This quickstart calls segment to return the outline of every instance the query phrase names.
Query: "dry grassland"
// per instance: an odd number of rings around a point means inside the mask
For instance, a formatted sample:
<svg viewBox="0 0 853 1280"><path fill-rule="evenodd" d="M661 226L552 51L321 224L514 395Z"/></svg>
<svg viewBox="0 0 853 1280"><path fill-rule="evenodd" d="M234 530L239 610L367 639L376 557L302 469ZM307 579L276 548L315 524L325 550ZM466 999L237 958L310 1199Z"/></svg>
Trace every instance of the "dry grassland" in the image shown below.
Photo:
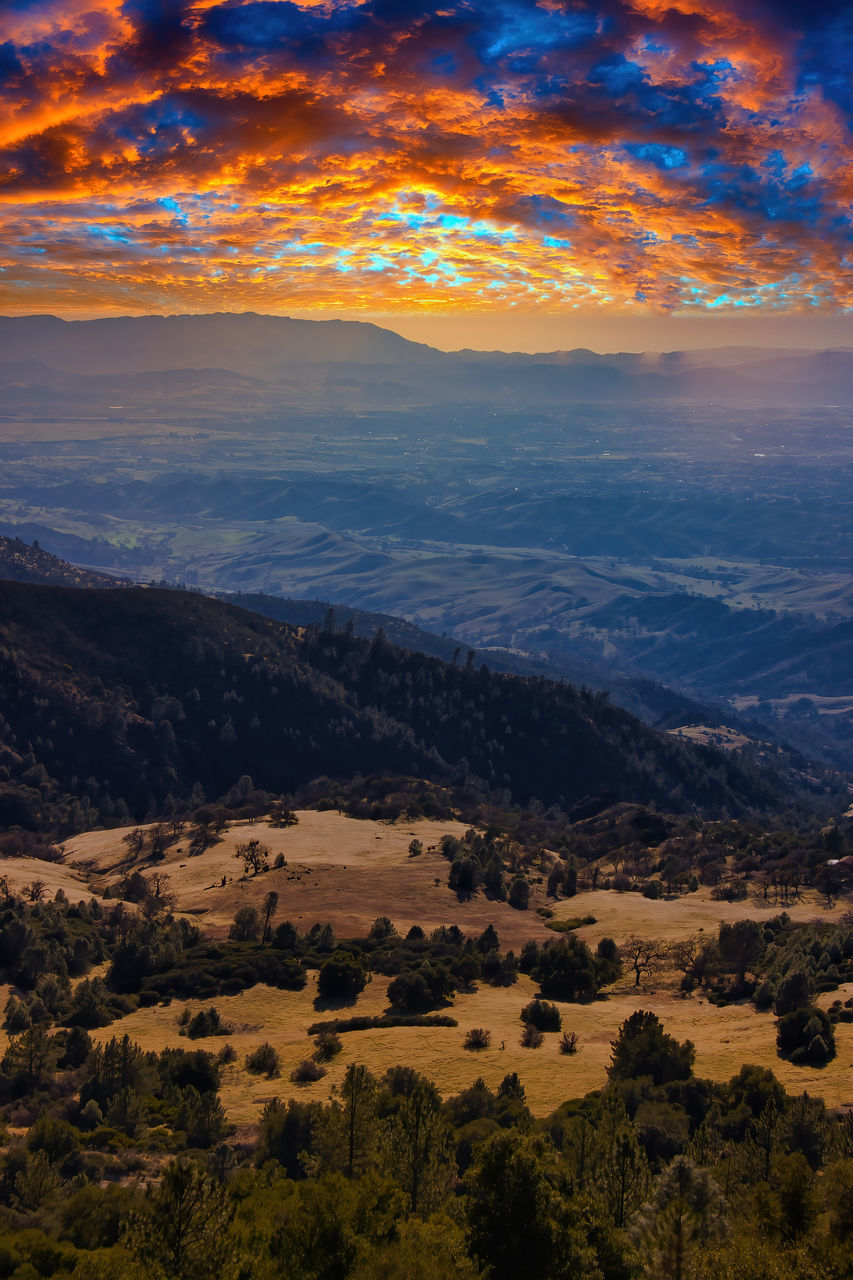
<svg viewBox="0 0 853 1280"><path fill-rule="evenodd" d="M445 1097L460 1092L480 1074L493 1089L509 1071L518 1071L535 1114L547 1114L563 1101L604 1085L612 1041L625 1018L639 1006L657 1012L669 1033L697 1044L696 1073L724 1082L750 1061L771 1067L789 1090L823 1095L829 1105L853 1105L853 1023L836 1026L837 1058L823 1070L795 1068L776 1057L775 1019L747 1004L718 1008L698 996L680 997L672 974L651 989L634 987L630 975L617 984L608 999L585 1006L561 1004L564 1028L578 1032L581 1049L575 1056L559 1055L557 1035L547 1035L541 1050L521 1049L519 1012L537 988L523 975L513 988L459 992L451 1010L459 1027L402 1027L343 1033L344 1052L328 1065L328 1076L313 1085L293 1085L289 1073L314 1050L306 1030L312 1022L331 1017L381 1013L386 1007L387 980L377 975L354 1005L333 1013L315 1011L316 972L303 992L285 992L262 986L214 1002L224 1020L235 1027L232 1036L191 1042L177 1034L181 1003L145 1009L93 1034L100 1041L126 1032L146 1048L201 1047L216 1052L228 1040L238 1052L238 1062L224 1068L222 1098L231 1120L240 1124L256 1120L263 1103L274 1097L330 1098L351 1061L363 1062L377 1075L396 1062L411 1065L434 1080ZM238 905L258 902L273 888L281 894L276 919L291 919L301 928L329 920L340 936L363 936L377 915L389 915L402 934L416 923L427 929L453 922L470 935L494 922L504 948L518 948L528 937L554 937L534 908L545 903L543 885L534 885L529 912L520 912L478 896L463 904L447 887L448 863L437 852L408 857L409 842L417 837L428 850L444 833L461 834L465 826L451 821L381 822L349 819L338 814L301 811L297 827L276 830L263 823L233 824L220 842L198 858L187 857L184 846L172 847L157 868L168 873L179 910L194 915L211 935L223 937ZM705 888L672 901L647 899L638 894L596 890L555 904L555 920L592 914L597 922L578 931L592 946L604 935L620 941L633 932L670 942L704 931L713 937L720 922L774 915L781 909L750 901L732 904L713 900ZM68 842L66 860L91 860L103 881L115 880L126 857L125 830L87 833ZM235 853L237 844L255 838L287 858L286 867L245 880ZM282 1077L269 1081L245 1072L245 1054L267 1039L282 1057ZM836 920L849 908L843 903L830 912L809 890L788 912L795 920ZM465 1031L477 1025L491 1030L491 1048L477 1053L462 1049ZM824 1005L851 993L844 989L821 998ZM61 866L53 874L72 874Z"/></svg>
<svg viewBox="0 0 853 1280"><path fill-rule="evenodd" d="M492 922L498 930L503 948L519 948L527 938L550 936L536 910L521 912L478 896L463 903L447 888L449 865L443 855L427 852L445 833L461 836L468 827L452 820L380 821L351 819L334 812L308 811L299 811L299 824L282 830L260 822L230 824L221 841L196 858L186 856L186 841L170 848L155 869L167 873L178 911L200 916L199 922L212 937L224 937L238 907L247 903L259 905L271 889L280 893L276 920L290 919L303 931L316 922L331 922L339 937L364 936L377 916L388 915L403 935L416 923L428 931L441 925L457 925L467 934L477 934ZM66 860L92 861L108 881L118 879L117 866L126 860L125 829L87 833L67 842ZM235 855L237 845L256 838L270 849L271 861L281 852L288 865L247 879L242 878L242 864ZM413 858L407 852L413 837L423 842L425 853ZM536 885L531 896L531 907L545 902L544 885Z"/></svg>
<svg viewBox="0 0 853 1280"><path fill-rule="evenodd" d="M596 918L596 925L580 927L578 934L591 944L606 935L620 942L632 933L671 942L703 932L715 936L721 922L731 923L743 919L768 919L785 911L797 922L836 922L851 909L848 902L839 902L831 909L826 908L824 899L813 890L801 891L801 901L787 907L766 905L752 898L733 903L711 899L709 888L704 887L674 899L648 899L635 892L616 893L610 890L587 892L568 900L561 900L555 907L554 920L590 915Z"/></svg>
<svg viewBox="0 0 853 1280"><path fill-rule="evenodd" d="M0 873L7 880L12 891L17 894L21 894L26 886L36 881L42 881L45 886L45 897L52 898L61 889L72 903L83 899L88 900L92 895L86 876L65 863L56 863L30 858L0 858Z"/></svg>
<svg viewBox="0 0 853 1280"><path fill-rule="evenodd" d="M838 1057L823 1070L797 1068L777 1058L775 1046L775 1019L746 1004L717 1009L702 998L683 998L664 991L623 991L590 1005L560 1004L564 1029L577 1031L581 1048L573 1057L559 1054L557 1034L546 1034L543 1047L534 1051L520 1047L520 1009L534 996L536 985L524 976L509 990L483 986L471 993L459 993L451 1012L459 1027L402 1027L342 1033L343 1052L328 1065L328 1076L313 1085L296 1085L288 1079L292 1069L314 1051L306 1029L314 1021L336 1015L315 1012L316 974L311 974L305 991L293 993L260 986L236 996L218 998L212 1003L235 1030L227 1037L190 1041L179 1035L177 1019L182 1003L142 1010L92 1034L100 1042L126 1032L147 1049L200 1047L216 1052L227 1042L235 1047L239 1060L223 1070L222 1100L231 1121L239 1124L255 1121L264 1103L273 1097L327 1100L341 1083L348 1062L364 1062L377 1076L394 1063L408 1064L433 1079L445 1097L458 1093L480 1075L493 1090L507 1072L517 1071L525 1087L529 1105L536 1115L546 1115L564 1101L605 1085L611 1043L621 1024L638 1006L654 1011L677 1039L691 1038L697 1046L696 1074L721 1082L729 1079L747 1062L771 1067L789 1091L822 1095L830 1106L853 1105L853 1023L836 1026ZM282 1058L282 1077L270 1080L245 1072L245 1055L266 1040L275 1046ZM377 976L354 1005L340 1011L340 1015L381 1013L385 1006L386 981ZM472 1026L486 1026L492 1033L491 1048L474 1053L463 1048L464 1033ZM850 993L844 990L822 999L824 1004ZM193 1012L203 1004L191 1000L187 1005Z"/></svg>

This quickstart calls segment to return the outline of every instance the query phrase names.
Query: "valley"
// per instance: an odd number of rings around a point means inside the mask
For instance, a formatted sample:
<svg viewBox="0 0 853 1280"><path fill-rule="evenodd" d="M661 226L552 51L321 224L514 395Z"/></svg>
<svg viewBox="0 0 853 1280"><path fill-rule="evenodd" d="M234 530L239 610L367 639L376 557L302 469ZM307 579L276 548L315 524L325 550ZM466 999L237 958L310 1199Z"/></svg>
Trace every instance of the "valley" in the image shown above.
<svg viewBox="0 0 853 1280"><path fill-rule="evenodd" d="M747 350L645 357L448 355L364 325L339 329L253 317L200 318L149 332L140 358L131 321L109 338L113 373L104 372L103 328L6 326L8 364L0 397L0 532L33 540L75 563L141 581L181 582L208 592L263 593L394 615L474 649L509 651L556 675L615 693L624 680L651 679L731 713L746 707L768 734L842 769L853 763L853 720L843 700L849 699L853 448L843 387L848 353L829 353L823 364L842 380L815 379L798 399L775 374L795 375L801 356ZM761 368L764 381L745 382L742 372ZM259 386L269 403L252 401Z"/></svg>

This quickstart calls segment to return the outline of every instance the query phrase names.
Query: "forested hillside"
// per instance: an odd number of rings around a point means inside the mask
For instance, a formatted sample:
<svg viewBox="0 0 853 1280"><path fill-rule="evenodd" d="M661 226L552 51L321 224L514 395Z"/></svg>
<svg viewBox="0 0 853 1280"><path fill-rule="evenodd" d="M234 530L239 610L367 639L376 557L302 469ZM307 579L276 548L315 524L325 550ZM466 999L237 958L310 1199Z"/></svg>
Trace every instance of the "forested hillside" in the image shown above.
<svg viewBox="0 0 853 1280"><path fill-rule="evenodd" d="M0 583L0 823L61 832L154 814L220 795L240 777L250 773L256 785L281 794L321 774L341 778L375 770L462 782L506 792L516 802L567 807L594 794L613 800L655 801L676 810L697 804L717 814L782 803L785 792L782 781L765 772L746 771L735 758L676 741L649 728L595 694L539 679L497 674L396 649L379 634L370 643L342 632L297 630L193 593L150 589L74 590L10 583Z"/></svg>

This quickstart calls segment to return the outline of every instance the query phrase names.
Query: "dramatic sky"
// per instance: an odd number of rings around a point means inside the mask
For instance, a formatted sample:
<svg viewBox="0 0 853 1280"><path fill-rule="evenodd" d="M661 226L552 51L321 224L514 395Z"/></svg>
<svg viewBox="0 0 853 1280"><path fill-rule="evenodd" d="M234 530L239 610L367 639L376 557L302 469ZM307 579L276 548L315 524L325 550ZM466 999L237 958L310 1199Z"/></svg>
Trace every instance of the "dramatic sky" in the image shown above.
<svg viewBox="0 0 853 1280"><path fill-rule="evenodd" d="M849 5L822 0L301 0L0 0L0 310L92 314L134 311L252 310L296 314L437 318L451 339L464 328L474 346L497 317L600 321L677 315L689 325L713 315L816 325L821 333L853 303L853 86L853 16Z"/></svg>

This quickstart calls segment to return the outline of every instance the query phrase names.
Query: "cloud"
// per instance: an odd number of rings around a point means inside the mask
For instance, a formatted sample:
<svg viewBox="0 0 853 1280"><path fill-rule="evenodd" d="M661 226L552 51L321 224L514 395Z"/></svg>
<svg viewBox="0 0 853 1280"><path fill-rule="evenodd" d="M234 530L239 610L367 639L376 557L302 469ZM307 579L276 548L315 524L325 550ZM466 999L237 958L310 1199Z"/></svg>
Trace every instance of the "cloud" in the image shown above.
<svg viewBox="0 0 853 1280"><path fill-rule="evenodd" d="M362 0L14 0L0 12L0 301L7 307L107 306L161 309L343 307L354 310L546 305L561 309L589 303L704 308L732 302L758 308L849 307L853 174L849 75L853 22L845 5L723 0Z"/></svg>

